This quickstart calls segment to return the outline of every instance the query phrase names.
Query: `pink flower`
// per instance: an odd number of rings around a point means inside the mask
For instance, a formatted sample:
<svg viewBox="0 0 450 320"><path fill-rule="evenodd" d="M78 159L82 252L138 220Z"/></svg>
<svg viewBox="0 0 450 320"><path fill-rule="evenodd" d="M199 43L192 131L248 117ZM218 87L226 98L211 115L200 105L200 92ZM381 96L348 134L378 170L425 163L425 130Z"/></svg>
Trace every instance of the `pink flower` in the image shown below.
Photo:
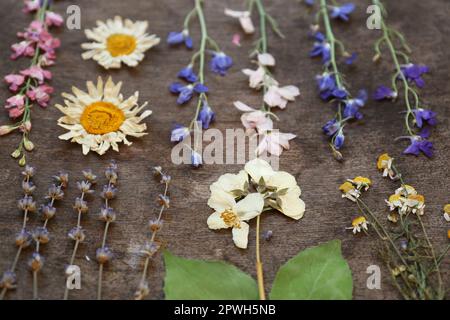
<svg viewBox="0 0 450 320"><path fill-rule="evenodd" d="M24 112L24 108L22 107L23 108L16 107L18 108L13 108L8 110L9 114L9 117L13 119L20 117Z"/></svg>
<svg viewBox="0 0 450 320"><path fill-rule="evenodd" d="M42 69L41 67L37 66L32 66L29 68L21 71L20 74L25 75L23 76L28 76L37 80L38 80L39 84L43 83L45 79L51 79L52 75L50 71Z"/></svg>
<svg viewBox="0 0 450 320"><path fill-rule="evenodd" d="M9 85L9 89L14 92L18 90L18 89L24 82L25 78L23 75L17 74L10 74L4 77L5 80L8 84Z"/></svg>
<svg viewBox="0 0 450 320"><path fill-rule="evenodd" d="M12 44L11 49L15 52L9 57L14 60L22 56L28 56L30 57L34 55L35 51L35 49L32 43L24 40L18 43Z"/></svg>
<svg viewBox="0 0 450 320"><path fill-rule="evenodd" d="M280 156L284 149L289 149L290 145L289 146L289 141L295 138L296 135L289 133L282 133L278 131L269 131L265 133L256 150L257 154L260 155L267 151L269 153L276 156Z"/></svg>
<svg viewBox="0 0 450 320"><path fill-rule="evenodd" d="M45 22L49 27L54 26L61 26L63 23L64 22L62 17L58 14L47 10L45 18Z"/></svg>
<svg viewBox="0 0 450 320"><path fill-rule="evenodd" d="M239 34L234 34L232 38L232 44L236 45L236 46L240 47L241 45L240 40L241 42L241 38Z"/></svg>
<svg viewBox="0 0 450 320"><path fill-rule="evenodd" d="M262 133L269 130L272 130L273 126L273 122L272 121L267 113L260 110L257 110L239 101L234 102L234 104L237 109L245 112L241 117L241 121L243 125L247 130L248 134L249 133L256 129L258 133Z"/></svg>
<svg viewBox="0 0 450 320"><path fill-rule="evenodd" d="M270 86L268 90L264 96L264 102L271 107L279 107L282 109L284 109L289 101L294 101L296 96L300 94L298 87L290 85L282 87L274 86Z"/></svg>
<svg viewBox="0 0 450 320"><path fill-rule="evenodd" d="M45 31L44 31L40 34L39 39L39 47L44 50L44 51L53 53L57 47L58 48L60 45L60 40L56 38L53 37L49 32Z"/></svg>
<svg viewBox="0 0 450 320"><path fill-rule="evenodd" d="M24 105L25 104L24 95L20 94L17 94L7 99L6 102L5 108L8 109L16 107L22 108Z"/></svg>
<svg viewBox="0 0 450 320"><path fill-rule="evenodd" d="M39 57L39 65L46 67L47 66L51 66L55 64L56 55L54 51L47 51L47 52Z"/></svg>
<svg viewBox="0 0 450 320"><path fill-rule="evenodd" d="M46 84L44 84L33 88L27 92L27 96L32 100L37 102L40 106L45 107L47 106L50 99L50 94L53 93L54 89Z"/></svg>
<svg viewBox="0 0 450 320"><path fill-rule="evenodd" d="M40 6L40 1L38 0L25 0L25 5L23 9L23 12L27 13L34 12L38 10Z"/></svg>
<svg viewBox="0 0 450 320"><path fill-rule="evenodd" d="M38 42L39 40L40 34L45 30L45 26L42 21L37 20L33 20L30 24L25 30L25 32L18 32L17 35L18 37L23 38L32 42Z"/></svg>

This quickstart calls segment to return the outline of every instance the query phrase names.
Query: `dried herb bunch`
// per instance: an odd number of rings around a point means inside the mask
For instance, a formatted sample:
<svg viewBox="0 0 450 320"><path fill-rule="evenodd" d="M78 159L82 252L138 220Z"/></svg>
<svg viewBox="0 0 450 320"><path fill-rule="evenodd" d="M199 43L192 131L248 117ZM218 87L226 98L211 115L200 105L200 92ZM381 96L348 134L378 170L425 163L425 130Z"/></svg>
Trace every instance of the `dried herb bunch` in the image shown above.
<svg viewBox="0 0 450 320"><path fill-rule="evenodd" d="M113 208L109 206L109 201L115 198L118 190L117 187L118 178L117 169L117 164L112 160L105 171L105 175L108 180L108 184L104 185L100 196L104 199L104 205L101 209L100 214L100 220L105 222L102 241L101 247L98 248L96 252L96 258L99 265L97 299L101 301L102 295L102 284L103 268L105 264L112 260L113 256L112 250L106 245L106 241L109 227L110 224L116 220L116 213Z"/></svg>
<svg viewBox="0 0 450 320"><path fill-rule="evenodd" d="M22 187L24 195L23 198L18 201L18 207L23 213L23 221L21 231L16 235L15 242L17 248L17 252L10 268L4 272L0 281L0 286L1 290L0 295L0 300L2 300L8 290L16 288L16 275L15 270L22 251L31 244L32 238L30 232L26 230L28 219L28 214L36 212L36 204L33 199L32 194L36 188L31 179L35 173L35 169L32 167L27 165L22 173L24 178L22 182Z"/></svg>
<svg viewBox="0 0 450 320"><path fill-rule="evenodd" d="M84 230L81 225L81 215L88 213L88 207L87 202L85 199L86 196L93 193L92 187L96 182L96 175L93 174L91 170L84 170L83 175L85 180L77 182L77 186L80 192L81 192L81 196L76 198L73 208L77 213L77 226L73 228L69 231L68 236L71 239L75 242L69 265L66 267L65 272L67 277L70 276L69 270L71 270L74 262L79 244L85 240L85 234ZM69 291L66 285L64 296L64 300L67 300L69 295Z"/></svg>
<svg viewBox="0 0 450 320"><path fill-rule="evenodd" d="M445 254L450 248L445 249L441 255L437 255L426 230L422 217L425 213L425 198L415 190L415 188L405 183L401 174L393 163L393 159L387 154L383 154L378 159L377 167L384 175L401 182L401 186L385 201L390 211L387 217L388 225L379 220L376 215L360 197L363 191L367 190L372 183L368 178L360 177L345 182L340 188L344 197L356 203L362 216L354 219L351 228L355 234L361 231L368 233L369 225L380 238L382 245L381 255L390 271L393 282L405 300L439 300L444 299L445 293L444 285L440 271L440 265Z"/></svg>
<svg viewBox="0 0 450 320"><path fill-rule="evenodd" d="M55 183L50 186L45 197L47 202L47 203L40 206L39 211L43 221L43 225L34 229L32 232L32 237L36 245L33 253L28 263L33 276L33 299L38 299L38 273L42 268L44 263L44 259L40 252L40 246L50 242L50 236L47 227L48 221L56 215L55 201L62 200L64 196L64 189L67 187L69 180L68 174L64 172L60 172L58 175L54 176Z"/></svg>
<svg viewBox="0 0 450 320"><path fill-rule="evenodd" d="M149 294L149 287L146 279L150 260L160 249L161 245L156 239L157 232L162 229L163 222L162 217L164 211L170 207L170 199L168 195L168 191L171 180L170 176L163 172L161 166L153 167L155 177L159 180L160 184L164 185L164 192L158 196L158 202L160 206L159 213L156 219L151 219L148 224L151 234L149 241L145 245L141 252L145 258L141 279L135 294L135 300L141 300Z"/></svg>

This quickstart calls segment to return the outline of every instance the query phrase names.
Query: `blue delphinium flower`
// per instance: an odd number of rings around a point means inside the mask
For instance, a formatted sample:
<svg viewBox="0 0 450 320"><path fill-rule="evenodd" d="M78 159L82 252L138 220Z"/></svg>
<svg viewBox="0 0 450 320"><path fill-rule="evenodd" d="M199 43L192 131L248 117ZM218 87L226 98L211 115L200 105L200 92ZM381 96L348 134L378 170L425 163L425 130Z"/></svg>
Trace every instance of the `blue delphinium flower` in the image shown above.
<svg viewBox="0 0 450 320"><path fill-rule="evenodd" d="M318 87L321 93L322 92L327 91L331 91L331 92L335 89L336 85L335 76L327 72L326 72L321 75L317 75L316 78Z"/></svg>
<svg viewBox="0 0 450 320"><path fill-rule="evenodd" d="M380 101L386 99L394 99L396 98L398 94L395 91L388 87L382 85L378 87L377 88L373 96L374 100L376 100Z"/></svg>
<svg viewBox="0 0 450 320"><path fill-rule="evenodd" d="M427 156L429 158L433 156L434 148L432 142L429 141L420 136L414 136L410 137L407 137L410 139L411 143L403 152L405 154L410 154L418 156L421 152Z"/></svg>
<svg viewBox="0 0 450 320"><path fill-rule="evenodd" d="M194 92L199 93L204 93L208 92L208 87L202 84L198 83L194 84L184 85L178 82L175 82L171 84L169 88L171 92L175 94L179 94L177 101L178 104L184 104L188 102L192 97L194 93Z"/></svg>
<svg viewBox="0 0 450 320"><path fill-rule="evenodd" d="M179 124L175 124L174 127L171 132L171 142L180 142L184 140L190 133L190 129L186 127Z"/></svg>
<svg viewBox="0 0 450 320"><path fill-rule="evenodd" d="M180 71L177 76L189 82L194 83L198 81L198 77L193 70L193 66L191 65L189 65L187 66L181 70Z"/></svg>
<svg viewBox="0 0 450 320"><path fill-rule="evenodd" d="M429 72L429 68L427 66L423 65L417 65L410 63L411 64L404 65L400 68L403 74L407 80L413 82L420 88L424 87L425 83L421 76L424 74Z"/></svg>
<svg viewBox="0 0 450 320"><path fill-rule="evenodd" d="M367 91L365 90L360 90L357 97L352 99L346 100L343 115L346 118L353 118L358 120L362 119L363 115L359 112L359 109L364 106L367 100Z"/></svg>
<svg viewBox="0 0 450 320"><path fill-rule="evenodd" d="M202 156L197 152L193 150L192 149L191 156L191 165L196 168L200 167L203 163Z"/></svg>
<svg viewBox="0 0 450 320"><path fill-rule="evenodd" d="M349 19L348 15L354 11L355 7L356 6L352 3L348 3L341 6L333 6L331 9L331 17L336 19L340 19L344 21L348 21Z"/></svg>
<svg viewBox="0 0 450 320"><path fill-rule="evenodd" d="M436 115L436 113L432 111L427 109L420 108L412 111L414 113L416 121L416 124L418 128L422 128L424 124L429 124L427 125L433 126L437 124Z"/></svg>
<svg viewBox="0 0 450 320"><path fill-rule="evenodd" d="M189 34L188 30L184 30L180 32L170 32L167 38L167 43L171 45L175 45L179 44L184 43L185 45L188 49L192 49L193 45L193 43L192 39L189 35Z"/></svg>
<svg viewBox="0 0 450 320"><path fill-rule="evenodd" d="M340 125L338 121L335 119L331 119L333 120L329 120L322 128L323 132L328 136L330 137L335 135L336 132L340 129Z"/></svg>
<svg viewBox="0 0 450 320"><path fill-rule="evenodd" d="M211 108L205 100L203 100L203 104L198 116L198 121L201 121L203 130L204 129L208 129L211 122L213 122L215 119L215 114Z"/></svg>
<svg viewBox="0 0 450 320"><path fill-rule="evenodd" d="M232 66L233 62L232 57L228 56L223 52L213 52L212 54L212 58L210 62L210 66L212 71L221 75L224 76L229 68Z"/></svg>
<svg viewBox="0 0 450 320"><path fill-rule="evenodd" d="M316 41L314 44L313 49L310 51L309 56L312 57L316 57L321 56L322 58L323 63L326 63L330 61L331 57L331 47L329 43L325 41L325 37L322 33L318 32L316 32L313 36Z"/></svg>
<svg viewBox="0 0 450 320"><path fill-rule="evenodd" d="M333 140L333 144L336 149L339 150L344 145L345 137L342 128L341 128L334 138Z"/></svg>
<svg viewBox="0 0 450 320"><path fill-rule="evenodd" d="M315 0L304 0L305 4L309 6L313 6L315 2Z"/></svg>
<svg viewBox="0 0 450 320"><path fill-rule="evenodd" d="M358 56L357 53L353 53L348 56L346 56L345 61L344 59L345 64L350 65L352 65L356 60Z"/></svg>

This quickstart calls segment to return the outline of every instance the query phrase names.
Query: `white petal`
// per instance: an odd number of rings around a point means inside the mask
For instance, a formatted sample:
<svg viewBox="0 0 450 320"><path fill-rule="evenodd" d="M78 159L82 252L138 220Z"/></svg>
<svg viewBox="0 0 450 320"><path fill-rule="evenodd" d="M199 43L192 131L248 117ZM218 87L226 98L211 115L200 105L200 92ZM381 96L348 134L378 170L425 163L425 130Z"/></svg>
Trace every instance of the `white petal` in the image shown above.
<svg viewBox="0 0 450 320"><path fill-rule="evenodd" d="M222 189L216 186L212 186L210 187L211 191L211 195L208 201L208 206L209 206L216 211L220 212L224 212L226 210L232 209L236 203L233 196L226 192Z"/></svg>
<svg viewBox="0 0 450 320"><path fill-rule="evenodd" d="M233 103L236 108L241 111L248 112L255 111L257 110L245 104L240 101L236 101Z"/></svg>
<svg viewBox="0 0 450 320"><path fill-rule="evenodd" d="M232 230L233 240L236 246L240 248L245 249L247 248L248 242L249 225L245 222L241 222L240 227L241 228L233 228Z"/></svg>
<svg viewBox="0 0 450 320"><path fill-rule="evenodd" d="M287 85L289 86L279 87L278 89L278 93L284 98L290 101L294 101L296 96L300 95L300 91L299 91L298 87L291 85Z"/></svg>
<svg viewBox="0 0 450 320"><path fill-rule="evenodd" d="M225 174L219 177L219 178L216 182L211 185L211 190L217 187L218 188L222 189L224 191L229 193L234 190L242 190L244 189L244 185L248 180L248 174L243 170L242 170L237 174Z"/></svg>
<svg viewBox="0 0 450 320"><path fill-rule="evenodd" d="M293 188L298 187L297 182L294 176L287 172L281 171L277 172L276 172L266 181L267 185L271 186L276 187L279 189L289 188Z"/></svg>
<svg viewBox="0 0 450 320"><path fill-rule="evenodd" d="M268 179L275 173L270 165L267 161L257 158L248 162L245 166L245 171L252 177L254 181L258 182L259 181L262 176L266 182Z"/></svg>
<svg viewBox="0 0 450 320"><path fill-rule="evenodd" d="M271 54L267 53L261 53L263 54L258 54L258 60L261 65L266 66L275 66L275 60L273 56Z"/></svg>
<svg viewBox="0 0 450 320"><path fill-rule="evenodd" d="M235 205L234 210L240 218L240 220L247 221L254 218L259 215L260 215L263 209L264 205L264 200L263 196L259 193L251 193L241 200Z"/></svg>
<svg viewBox="0 0 450 320"><path fill-rule="evenodd" d="M229 228L229 226L225 224L224 220L221 217L221 213L219 212L215 212L209 216L207 220L208 227L211 229L215 230L220 229L224 229Z"/></svg>
<svg viewBox="0 0 450 320"><path fill-rule="evenodd" d="M242 28L246 34L250 34L254 33L255 29L251 18L250 16L243 16L245 17L240 17L239 20Z"/></svg>
<svg viewBox="0 0 450 320"><path fill-rule="evenodd" d="M249 11L239 11L233 10L226 8L224 12L225 14L226 15L235 18L239 18L243 17L248 16L250 15Z"/></svg>
<svg viewBox="0 0 450 320"><path fill-rule="evenodd" d="M282 211L283 214L296 220L298 220L303 217L305 210L305 203L298 197L296 192L288 192L285 196L280 196L282 203L281 207Z"/></svg>

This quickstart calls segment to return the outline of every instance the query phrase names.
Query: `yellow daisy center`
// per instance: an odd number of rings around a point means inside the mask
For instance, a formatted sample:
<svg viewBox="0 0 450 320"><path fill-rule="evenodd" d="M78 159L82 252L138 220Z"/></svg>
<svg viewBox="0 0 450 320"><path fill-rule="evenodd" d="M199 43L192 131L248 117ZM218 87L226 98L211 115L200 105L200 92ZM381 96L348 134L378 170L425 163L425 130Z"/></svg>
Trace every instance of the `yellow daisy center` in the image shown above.
<svg viewBox="0 0 450 320"><path fill-rule="evenodd" d="M130 35L122 34L113 34L107 38L107 49L113 57L129 55L135 50L137 42L135 37Z"/></svg>
<svg viewBox="0 0 450 320"><path fill-rule="evenodd" d="M450 214L450 204L447 204L446 206L445 204L444 211L445 212L449 214Z"/></svg>
<svg viewBox="0 0 450 320"><path fill-rule="evenodd" d="M384 154L382 154L378 159L377 164L377 168L381 170L386 168L386 162L387 162L392 158L386 153Z"/></svg>
<svg viewBox="0 0 450 320"><path fill-rule="evenodd" d="M83 112L80 119L80 123L88 133L93 134L104 134L117 131L125 120L125 116L122 110L112 103L100 101L99 102L95 102L87 106Z"/></svg>
<svg viewBox="0 0 450 320"><path fill-rule="evenodd" d="M347 193L353 190L354 190L354 186L349 182L346 182L342 184L339 188L342 192Z"/></svg>
<svg viewBox="0 0 450 320"><path fill-rule="evenodd" d="M392 203L393 203L400 200L401 199L401 195L397 194L393 194L395 195L391 195L389 198L389 202Z"/></svg>
<svg viewBox="0 0 450 320"><path fill-rule="evenodd" d="M355 183L359 183L369 185L371 184L371 180L368 178L359 176L353 179L354 184Z"/></svg>
<svg viewBox="0 0 450 320"><path fill-rule="evenodd" d="M221 213L221 217L227 226L236 228L240 228L240 220L239 218L233 211L229 210L225 210L225 211Z"/></svg>
<svg viewBox="0 0 450 320"><path fill-rule="evenodd" d="M366 221L365 217L359 216L361 217L354 218L352 222L352 226L355 227L363 224L367 222Z"/></svg>

